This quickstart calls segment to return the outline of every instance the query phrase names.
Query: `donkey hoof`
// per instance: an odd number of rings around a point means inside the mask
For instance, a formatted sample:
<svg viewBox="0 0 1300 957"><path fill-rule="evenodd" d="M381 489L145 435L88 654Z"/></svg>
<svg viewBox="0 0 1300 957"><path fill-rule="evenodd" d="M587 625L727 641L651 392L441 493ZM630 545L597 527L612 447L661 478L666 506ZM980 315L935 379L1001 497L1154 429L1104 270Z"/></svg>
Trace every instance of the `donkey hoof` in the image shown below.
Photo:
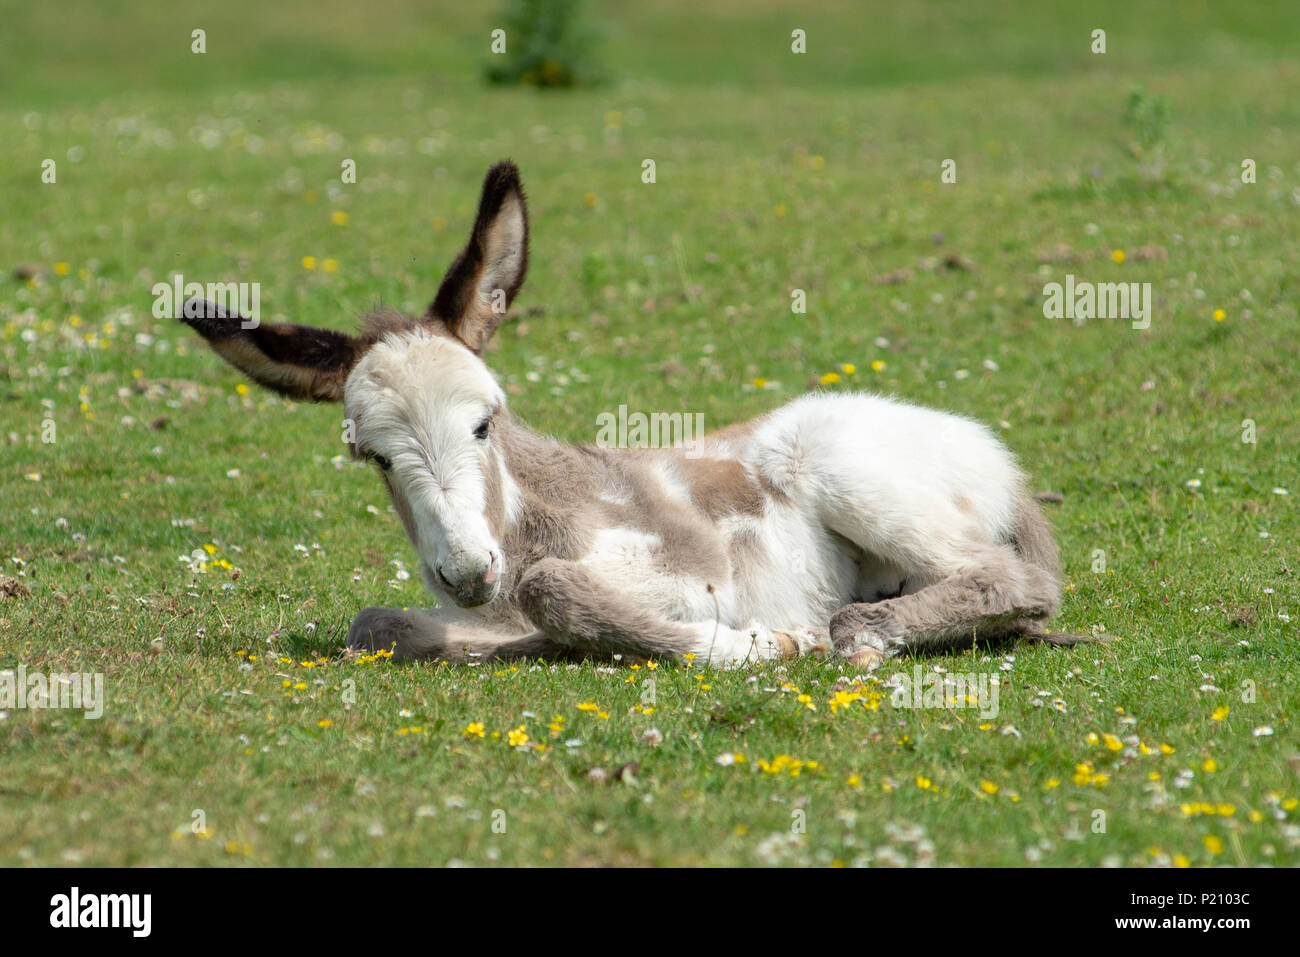
<svg viewBox="0 0 1300 957"><path fill-rule="evenodd" d="M372 607L360 611L351 624L346 641L348 651L359 653L372 653L378 650L391 650L396 643L397 635L406 623L402 612L384 608Z"/></svg>
<svg viewBox="0 0 1300 957"><path fill-rule="evenodd" d="M809 629L799 628L792 630L773 630L773 635L778 645L780 657L795 657L812 654L827 655L831 653L832 648L827 631L823 629Z"/></svg>
<svg viewBox="0 0 1300 957"><path fill-rule="evenodd" d="M908 646L903 638L890 636L871 630L863 630L853 635L851 639L838 643L836 647L839 654L851 663L870 668L876 668L885 661L902 654Z"/></svg>
<svg viewBox="0 0 1300 957"><path fill-rule="evenodd" d="M875 670L881 666L887 658L884 652L871 647L862 647L849 655L846 660L855 667L870 671Z"/></svg>

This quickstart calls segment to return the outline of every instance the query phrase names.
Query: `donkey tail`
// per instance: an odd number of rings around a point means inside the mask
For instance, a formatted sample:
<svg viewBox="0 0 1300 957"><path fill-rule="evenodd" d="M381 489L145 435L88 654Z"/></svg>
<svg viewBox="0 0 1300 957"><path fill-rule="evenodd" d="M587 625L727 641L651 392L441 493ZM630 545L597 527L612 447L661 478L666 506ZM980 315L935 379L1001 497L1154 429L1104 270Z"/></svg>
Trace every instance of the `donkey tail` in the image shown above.
<svg viewBox="0 0 1300 957"><path fill-rule="evenodd" d="M1108 644L1115 639L1115 636L1103 633L1085 633L1050 631L1037 621L1024 619L1019 622L1021 636L1027 640L1062 647L1067 647L1083 644Z"/></svg>

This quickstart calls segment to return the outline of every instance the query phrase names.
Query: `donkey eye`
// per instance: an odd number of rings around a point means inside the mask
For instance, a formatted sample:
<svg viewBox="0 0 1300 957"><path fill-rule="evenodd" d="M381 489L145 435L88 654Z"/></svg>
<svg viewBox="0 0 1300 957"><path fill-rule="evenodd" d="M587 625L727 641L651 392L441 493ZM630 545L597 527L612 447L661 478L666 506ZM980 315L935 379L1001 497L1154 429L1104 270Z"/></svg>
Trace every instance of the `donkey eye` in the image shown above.
<svg viewBox="0 0 1300 957"><path fill-rule="evenodd" d="M491 419L487 418L482 421L476 428L473 433L476 439L481 440L486 440L489 434Z"/></svg>
<svg viewBox="0 0 1300 957"><path fill-rule="evenodd" d="M379 467L381 470L386 472L390 470L391 466L390 460L383 456L376 454L371 456L371 457Z"/></svg>

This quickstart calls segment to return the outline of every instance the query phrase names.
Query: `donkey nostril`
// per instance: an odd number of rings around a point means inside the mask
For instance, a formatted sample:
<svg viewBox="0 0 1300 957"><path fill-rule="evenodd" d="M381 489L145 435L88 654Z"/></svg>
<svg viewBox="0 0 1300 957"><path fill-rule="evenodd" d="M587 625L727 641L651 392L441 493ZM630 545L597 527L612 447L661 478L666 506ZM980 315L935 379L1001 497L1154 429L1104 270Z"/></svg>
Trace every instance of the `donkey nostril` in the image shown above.
<svg viewBox="0 0 1300 957"><path fill-rule="evenodd" d="M499 566L499 559L497 553L493 552L490 555L490 564L484 579L484 584L492 584L497 578Z"/></svg>

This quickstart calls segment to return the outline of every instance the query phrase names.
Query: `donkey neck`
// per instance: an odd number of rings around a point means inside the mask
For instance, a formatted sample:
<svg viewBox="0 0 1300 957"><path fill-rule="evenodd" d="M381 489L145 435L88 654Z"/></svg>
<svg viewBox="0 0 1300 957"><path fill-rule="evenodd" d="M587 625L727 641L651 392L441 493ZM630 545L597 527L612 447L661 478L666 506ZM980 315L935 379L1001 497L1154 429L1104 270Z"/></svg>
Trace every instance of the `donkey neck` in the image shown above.
<svg viewBox="0 0 1300 957"><path fill-rule="evenodd" d="M602 483L608 464L608 453L600 448L563 442L536 432L506 412L502 412L495 422L498 454L509 480L513 482L521 500L513 511L517 519L519 510L540 505L571 510L590 500L592 494Z"/></svg>

